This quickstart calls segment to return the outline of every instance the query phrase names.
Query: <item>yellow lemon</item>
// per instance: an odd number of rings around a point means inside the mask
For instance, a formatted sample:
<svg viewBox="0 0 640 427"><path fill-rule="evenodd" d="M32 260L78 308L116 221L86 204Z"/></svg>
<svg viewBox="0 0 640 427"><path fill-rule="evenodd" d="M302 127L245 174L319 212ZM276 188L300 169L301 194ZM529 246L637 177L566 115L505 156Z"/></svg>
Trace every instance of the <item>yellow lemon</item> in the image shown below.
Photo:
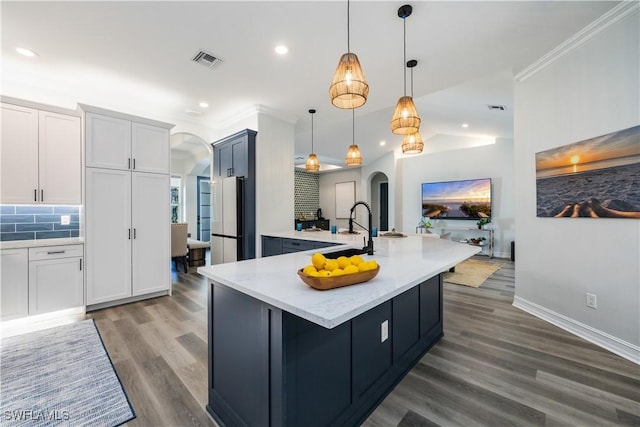
<svg viewBox="0 0 640 427"><path fill-rule="evenodd" d="M324 268L325 270L332 271L339 268L339 265L337 261L329 259L330 260L327 260L324 266Z"/></svg>
<svg viewBox="0 0 640 427"><path fill-rule="evenodd" d="M345 256L340 256L337 260L338 264L340 269L344 269L346 267L351 264L351 263L347 257Z"/></svg>
<svg viewBox="0 0 640 427"><path fill-rule="evenodd" d="M331 272L327 270L320 270L318 273L318 277L329 277L331 276Z"/></svg>
<svg viewBox="0 0 640 427"><path fill-rule="evenodd" d="M344 275L344 271L342 269L338 268L331 271L331 277L338 276Z"/></svg>
<svg viewBox="0 0 640 427"><path fill-rule="evenodd" d="M350 257L349 260L351 263L351 264L356 266L363 262L363 259L358 255L354 255Z"/></svg>
<svg viewBox="0 0 640 427"><path fill-rule="evenodd" d="M311 259L312 263L318 270L323 269L325 264L326 260L325 256L319 253L314 253Z"/></svg>
<svg viewBox="0 0 640 427"><path fill-rule="evenodd" d="M308 265L304 267L303 272L308 275L310 275L313 273L317 273L317 269L312 265Z"/></svg>
<svg viewBox="0 0 640 427"><path fill-rule="evenodd" d="M359 272L358 267L354 265L349 265L343 269L344 274L351 274Z"/></svg>
<svg viewBox="0 0 640 427"><path fill-rule="evenodd" d="M372 259L373 260L369 260L368 263L371 270L374 270L378 268L378 265L376 261Z"/></svg>
<svg viewBox="0 0 640 427"><path fill-rule="evenodd" d="M368 262L364 262L364 261L359 264L358 265L357 267L360 272L366 271L370 270L370 266Z"/></svg>

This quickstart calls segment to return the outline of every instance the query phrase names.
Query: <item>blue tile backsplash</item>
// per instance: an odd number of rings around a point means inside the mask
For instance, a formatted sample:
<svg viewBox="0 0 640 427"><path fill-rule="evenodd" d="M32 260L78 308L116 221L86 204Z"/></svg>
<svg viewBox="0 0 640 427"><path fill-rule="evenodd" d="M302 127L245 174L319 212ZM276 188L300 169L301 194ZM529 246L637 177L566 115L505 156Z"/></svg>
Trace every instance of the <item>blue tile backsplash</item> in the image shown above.
<svg viewBox="0 0 640 427"><path fill-rule="evenodd" d="M0 205L0 241L28 240L37 239L66 238L79 236L79 206L58 206L18 205ZM61 225L61 215L70 215L70 224L66 225Z"/></svg>

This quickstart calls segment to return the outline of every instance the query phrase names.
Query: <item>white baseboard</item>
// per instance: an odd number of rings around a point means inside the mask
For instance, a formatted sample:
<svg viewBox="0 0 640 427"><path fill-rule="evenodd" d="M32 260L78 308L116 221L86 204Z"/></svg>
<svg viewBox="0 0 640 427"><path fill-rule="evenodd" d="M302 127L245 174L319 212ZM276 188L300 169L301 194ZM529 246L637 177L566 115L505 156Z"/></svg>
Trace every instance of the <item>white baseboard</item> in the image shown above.
<svg viewBox="0 0 640 427"><path fill-rule="evenodd" d="M80 321L85 319L85 307L77 307L38 315L33 315L11 320L1 321L0 326L1 336L4 338L41 330L76 322Z"/></svg>
<svg viewBox="0 0 640 427"><path fill-rule="evenodd" d="M599 330L541 306L516 296L514 296L513 306L544 320L569 332L599 346L632 362L640 365L640 347L625 341Z"/></svg>

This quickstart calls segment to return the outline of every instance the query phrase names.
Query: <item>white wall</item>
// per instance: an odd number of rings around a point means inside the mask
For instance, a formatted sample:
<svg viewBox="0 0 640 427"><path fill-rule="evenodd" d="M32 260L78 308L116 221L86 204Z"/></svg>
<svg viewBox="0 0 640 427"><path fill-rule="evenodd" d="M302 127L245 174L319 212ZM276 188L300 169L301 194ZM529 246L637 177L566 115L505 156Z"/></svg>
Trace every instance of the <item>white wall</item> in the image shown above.
<svg viewBox="0 0 640 427"><path fill-rule="evenodd" d="M515 214L514 206L515 202L513 186L514 171L513 164L514 142L509 139L498 139L495 144L479 146L449 151L441 151L415 156L409 156L399 159L402 191L401 211L402 217L402 230L407 233L413 233L421 218L421 184L425 182L433 182L482 178L492 178L492 222L490 227L494 229L494 256L503 257L510 257L510 244L515 234L514 218ZM467 220L437 220L437 227L476 228L476 221Z"/></svg>
<svg viewBox="0 0 640 427"><path fill-rule="evenodd" d="M602 345L639 363L640 327L640 221L631 219L553 218L536 218L535 153L640 124L639 50L639 29L638 5L636 1L635 11L561 56L554 62L515 86L515 169L517 202L516 209L516 294L514 304ZM586 292L597 294L597 310L586 307Z"/></svg>
<svg viewBox="0 0 640 427"><path fill-rule="evenodd" d="M261 236L262 232L285 231L290 230L294 211L294 123L260 112L258 120L258 132L256 146L256 257L261 256Z"/></svg>
<svg viewBox="0 0 640 427"><path fill-rule="evenodd" d="M335 200L335 184L343 182L355 181L355 201L362 200L367 201L366 194L362 191L361 172L361 168L348 168L334 172L325 172L320 174L319 182L320 190L320 208L322 209L324 217L330 220L330 225L337 225L338 228L348 228L348 219L336 219ZM366 222L367 216L366 211L362 206L355 211L355 220L366 227Z"/></svg>
<svg viewBox="0 0 640 427"><path fill-rule="evenodd" d="M396 219L400 217L396 215L396 208L398 201L396 198L397 193L396 188L399 184L396 155L393 151L377 159L371 163L361 168L361 186L365 189L363 198L375 205L377 202L377 191L372 191L372 181L379 172L385 174L389 184L388 189L389 193L388 220L389 229L395 228L400 229L402 228L397 226ZM379 219L379 214L374 216L374 224L378 225Z"/></svg>

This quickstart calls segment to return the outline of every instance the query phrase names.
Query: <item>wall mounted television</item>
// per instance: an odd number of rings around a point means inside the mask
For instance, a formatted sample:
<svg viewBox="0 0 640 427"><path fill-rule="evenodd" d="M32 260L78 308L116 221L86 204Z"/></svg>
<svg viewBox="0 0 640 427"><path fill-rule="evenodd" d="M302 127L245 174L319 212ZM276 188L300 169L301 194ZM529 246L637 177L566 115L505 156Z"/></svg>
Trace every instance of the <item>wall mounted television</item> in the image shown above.
<svg viewBox="0 0 640 427"><path fill-rule="evenodd" d="M422 216L433 219L474 220L485 217L491 217L491 179L487 178L477 179L427 183L422 183L421 194Z"/></svg>

